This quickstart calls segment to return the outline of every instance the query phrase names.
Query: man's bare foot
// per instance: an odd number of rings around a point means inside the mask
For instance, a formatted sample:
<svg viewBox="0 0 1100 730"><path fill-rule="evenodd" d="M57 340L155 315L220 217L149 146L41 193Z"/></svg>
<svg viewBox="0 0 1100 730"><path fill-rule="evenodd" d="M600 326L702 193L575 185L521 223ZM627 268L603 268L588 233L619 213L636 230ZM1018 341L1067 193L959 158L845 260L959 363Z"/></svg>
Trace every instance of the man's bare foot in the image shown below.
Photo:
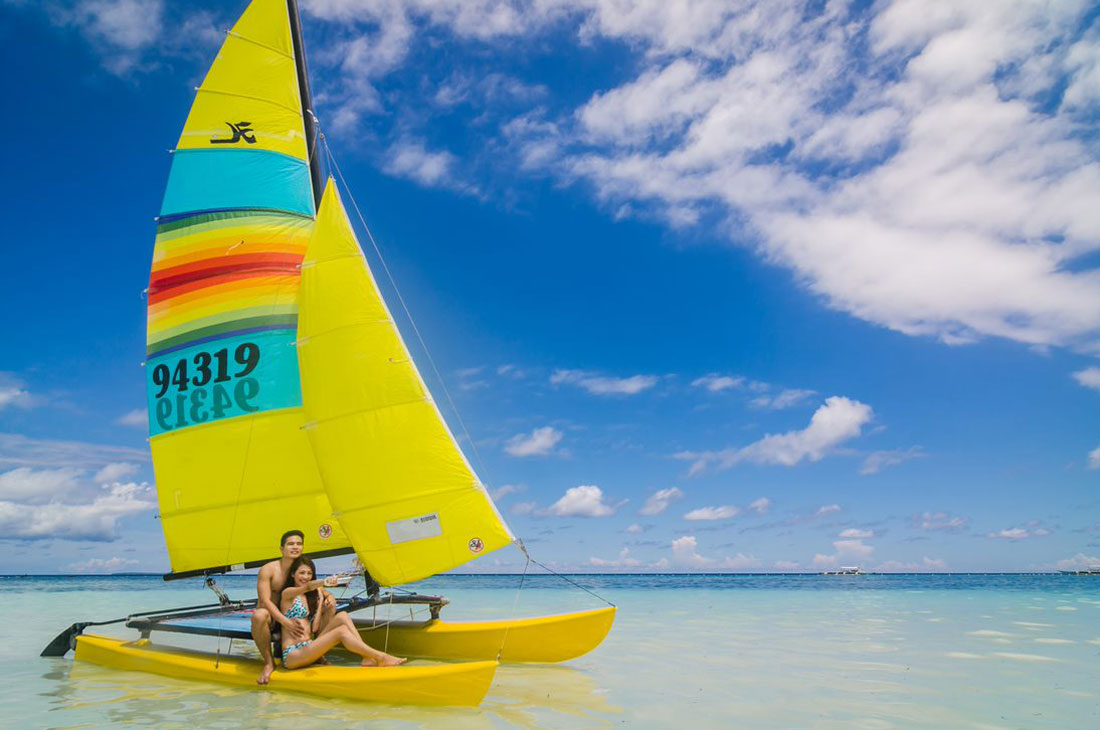
<svg viewBox="0 0 1100 730"><path fill-rule="evenodd" d="M275 668L273 663L268 663L263 665L263 668L257 680L257 684L262 685L268 684L270 676Z"/></svg>

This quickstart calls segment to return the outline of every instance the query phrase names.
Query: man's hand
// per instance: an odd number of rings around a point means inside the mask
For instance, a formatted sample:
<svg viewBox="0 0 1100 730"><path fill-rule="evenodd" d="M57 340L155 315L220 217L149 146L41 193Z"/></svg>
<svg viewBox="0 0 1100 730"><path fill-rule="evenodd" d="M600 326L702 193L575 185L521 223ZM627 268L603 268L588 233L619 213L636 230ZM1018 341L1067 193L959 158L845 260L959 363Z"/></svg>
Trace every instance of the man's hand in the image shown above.
<svg viewBox="0 0 1100 730"><path fill-rule="evenodd" d="M324 587L334 587L338 586L338 577L335 575L325 576L323 583Z"/></svg>
<svg viewBox="0 0 1100 730"><path fill-rule="evenodd" d="M303 641L309 638L309 631L300 621L289 621L287 626L285 626L284 631L286 631L289 638L295 642Z"/></svg>

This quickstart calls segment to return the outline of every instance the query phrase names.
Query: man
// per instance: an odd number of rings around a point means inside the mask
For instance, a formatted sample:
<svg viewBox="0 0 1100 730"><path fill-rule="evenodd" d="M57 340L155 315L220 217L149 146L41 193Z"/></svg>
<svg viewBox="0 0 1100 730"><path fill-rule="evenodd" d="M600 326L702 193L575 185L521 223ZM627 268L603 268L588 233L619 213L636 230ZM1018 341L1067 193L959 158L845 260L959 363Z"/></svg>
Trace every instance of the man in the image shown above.
<svg viewBox="0 0 1100 730"><path fill-rule="evenodd" d="M273 621L278 623L294 643L309 639L308 632L302 625L285 617L278 606L277 601L286 581L287 572L292 562L302 554L304 545L304 534L298 530L289 530L281 536L281 558L263 565L257 577L257 604L251 620L251 634L263 659L263 668L257 680L260 685L266 685L274 668L271 633Z"/></svg>

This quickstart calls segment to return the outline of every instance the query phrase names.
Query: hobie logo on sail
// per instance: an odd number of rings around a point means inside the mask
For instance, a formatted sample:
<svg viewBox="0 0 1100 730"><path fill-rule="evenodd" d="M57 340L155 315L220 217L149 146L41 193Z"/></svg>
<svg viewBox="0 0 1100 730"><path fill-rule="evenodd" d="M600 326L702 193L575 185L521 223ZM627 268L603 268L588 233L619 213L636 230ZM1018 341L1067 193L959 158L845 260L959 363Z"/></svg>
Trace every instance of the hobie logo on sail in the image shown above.
<svg viewBox="0 0 1100 730"><path fill-rule="evenodd" d="M215 138L210 139L210 143L215 144L234 144L243 139L247 144L255 144L257 141L251 128L251 122L247 121L242 121L235 124L230 122L226 122L232 132L232 137L219 139Z"/></svg>
<svg viewBox="0 0 1100 730"><path fill-rule="evenodd" d="M484 548L484 543L482 539L477 537L469 539L468 547L471 552L476 554L481 552Z"/></svg>
<svg viewBox="0 0 1100 730"><path fill-rule="evenodd" d="M318 534L321 539L329 539L332 534L332 528L330 524L326 523L322 523L319 527Z"/></svg>

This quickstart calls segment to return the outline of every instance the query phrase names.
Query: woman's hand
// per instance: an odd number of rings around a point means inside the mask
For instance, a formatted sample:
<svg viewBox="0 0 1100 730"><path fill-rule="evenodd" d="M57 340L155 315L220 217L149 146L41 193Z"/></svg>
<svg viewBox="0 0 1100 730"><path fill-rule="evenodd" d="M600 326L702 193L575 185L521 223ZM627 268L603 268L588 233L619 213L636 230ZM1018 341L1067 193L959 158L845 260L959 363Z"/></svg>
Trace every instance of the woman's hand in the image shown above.
<svg viewBox="0 0 1100 730"><path fill-rule="evenodd" d="M323 584L326 587L334 587L338 586L338 577L335 575L332 575L324 577Z"/></svg>

